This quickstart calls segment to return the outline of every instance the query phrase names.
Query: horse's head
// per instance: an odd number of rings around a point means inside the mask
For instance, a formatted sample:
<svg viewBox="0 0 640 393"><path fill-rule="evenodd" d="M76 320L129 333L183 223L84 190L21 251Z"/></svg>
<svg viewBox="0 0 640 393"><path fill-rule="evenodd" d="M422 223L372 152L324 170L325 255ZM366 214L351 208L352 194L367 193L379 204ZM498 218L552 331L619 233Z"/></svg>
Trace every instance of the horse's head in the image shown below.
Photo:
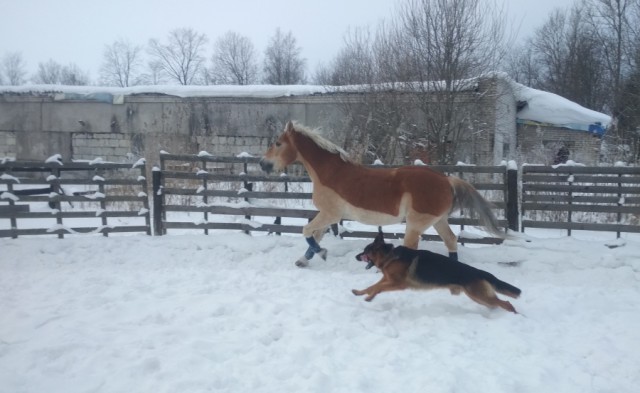
<svg viewBox="0 0 640 393"><path fill-rule="evenodd" d="M292 134L295 130L291 121L289 121L286 126L284 131L278 138L275 143L270 146L263 157L260 161L260 165L263 171L268 172L268 173L274 170L278 171L282 170L297 159L298 153L292 141Z"/></svg>

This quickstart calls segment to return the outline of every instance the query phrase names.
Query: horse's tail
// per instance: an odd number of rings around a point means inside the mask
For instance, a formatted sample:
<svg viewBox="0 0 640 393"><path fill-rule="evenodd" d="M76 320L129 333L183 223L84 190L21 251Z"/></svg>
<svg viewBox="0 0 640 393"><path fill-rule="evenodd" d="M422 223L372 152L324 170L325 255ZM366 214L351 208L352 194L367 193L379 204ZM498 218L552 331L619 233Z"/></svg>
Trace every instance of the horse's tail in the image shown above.
<svg viewBox="0 0 640 393"><path fill-rule="evenodd" d="M485 199L480 194L471 184L457 177L448 177L449 181L452 187L454 195L452 210L467 208L478 217L482 226L493 235L500 238L505 238L505 232L499 227L497 219L492 211L493 205Z"/></svg>

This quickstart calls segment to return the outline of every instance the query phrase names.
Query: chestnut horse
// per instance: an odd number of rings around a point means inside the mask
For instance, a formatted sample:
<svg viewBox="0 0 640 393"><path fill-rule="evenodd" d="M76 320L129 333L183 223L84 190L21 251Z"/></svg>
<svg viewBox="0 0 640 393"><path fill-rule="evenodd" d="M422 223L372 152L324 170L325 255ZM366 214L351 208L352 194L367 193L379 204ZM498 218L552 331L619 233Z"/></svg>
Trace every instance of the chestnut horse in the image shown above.
<svg viewBox="0 0 640 393"><path fill-rule="evenodd" d="M346 218L366 224L382 226L406 221L404 245L417 250L421 234L432 225L447 246L450 257L457 259L457 238L448 225L448 217L451 211L463 207L475 212L483 226L496 236L503 237L489 203L467 181L451 176L447 176L423 166L407 166L395 168L370 168L350 161L345 151L316 133L300 125L288 122L284 131L269 149L259 163L264 171L281 170L293 162L303 163L313 183L312 200L319 212L302 230L309 246L307 252L295 264L300 267L308 266L310 260L317 252L324 260L328 251L317 244L328 226Z"/></svg>

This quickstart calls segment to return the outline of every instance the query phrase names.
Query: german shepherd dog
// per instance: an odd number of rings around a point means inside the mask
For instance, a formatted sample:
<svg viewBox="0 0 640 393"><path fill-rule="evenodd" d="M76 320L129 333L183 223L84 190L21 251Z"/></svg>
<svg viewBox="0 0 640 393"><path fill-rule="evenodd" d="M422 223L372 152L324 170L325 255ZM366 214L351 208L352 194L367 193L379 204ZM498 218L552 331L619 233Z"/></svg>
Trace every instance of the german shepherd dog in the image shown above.
<svg viewBox="0 0 640 393"><path fill-rule="evenodd" d="M380 292L409 289L425 289L448 288L453 296L463 292L474 301L490 308L500 307L510 312L517 313L512 304L497 297L496 292L516 299L522 291L518 288L502 281L486 271L481 270L439 254L424 250L416 250L401 246L395 247L391 244L385 243L383 234L380 230L374 241L365 247L364 251L356 256L357 261L368 262L367 269L375 265L383 274L382 280L363 290L351 290L357 296L367 295L365 301L372 301Z"/></svg>

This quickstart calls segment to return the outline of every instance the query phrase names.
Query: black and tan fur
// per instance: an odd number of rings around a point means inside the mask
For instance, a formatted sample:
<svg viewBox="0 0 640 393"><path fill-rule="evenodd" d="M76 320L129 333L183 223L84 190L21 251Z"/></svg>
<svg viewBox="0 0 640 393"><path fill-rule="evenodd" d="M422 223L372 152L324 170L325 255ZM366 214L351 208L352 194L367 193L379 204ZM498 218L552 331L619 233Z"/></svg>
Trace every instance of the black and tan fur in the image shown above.
<svg viewBox="0 0 640 393"><path fill-rule="evenodd" d="M498 298L496 292L516 299L522 291L518 288L498 279L489 273L439 254L424 250L416 250L402 246L395 247L391 244L385 243L381 230L374 242L366 246L363 252L356 256L356 260L368 262L367 269L375 265L383 274L382 279L373 285L363 290L351 290L357 296L367 295L365 301L372 301L380 292L409 289L427 289L448 288L453 295L457 295L463 292L472 300L490 308L500 307L510 312L518 313L510 302Z"/></svg>

